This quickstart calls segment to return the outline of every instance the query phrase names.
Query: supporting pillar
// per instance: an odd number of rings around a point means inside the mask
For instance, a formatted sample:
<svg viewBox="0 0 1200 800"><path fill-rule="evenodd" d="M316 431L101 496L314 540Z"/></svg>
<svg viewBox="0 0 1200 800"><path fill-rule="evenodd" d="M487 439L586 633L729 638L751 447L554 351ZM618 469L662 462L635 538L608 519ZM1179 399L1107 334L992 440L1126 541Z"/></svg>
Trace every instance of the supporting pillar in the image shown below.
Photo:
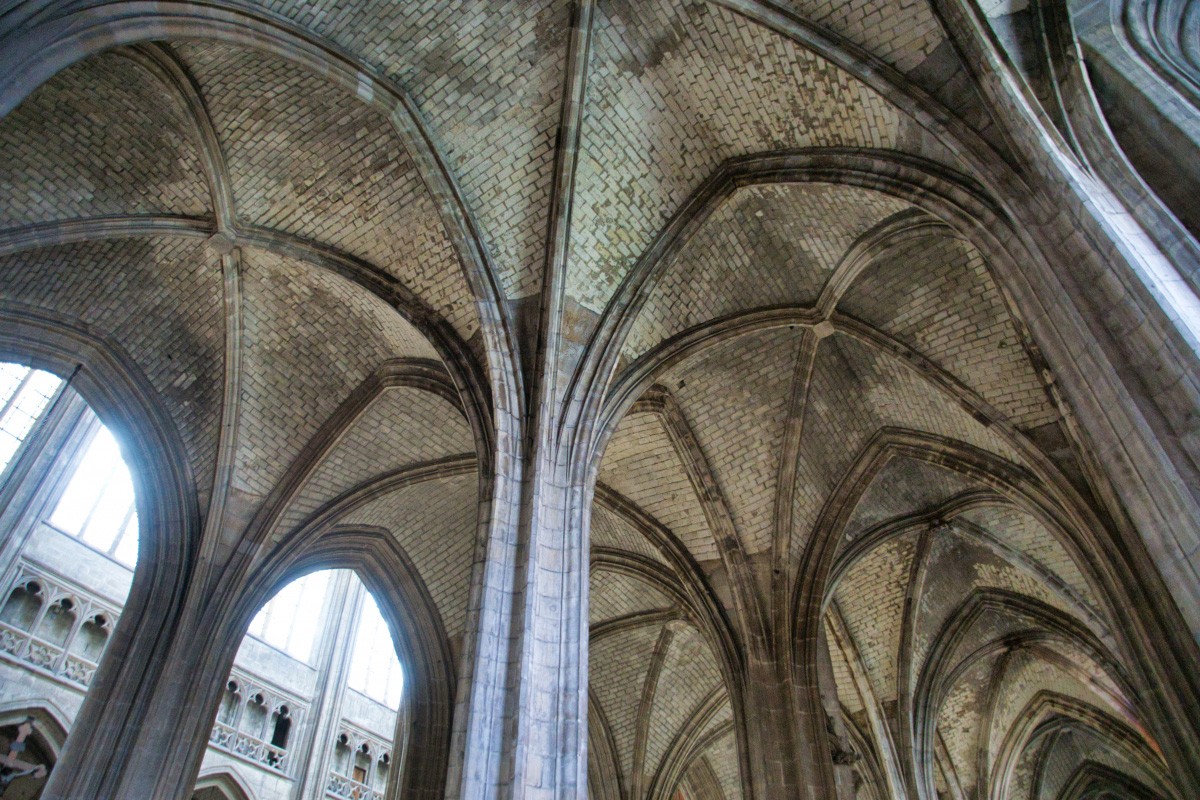
<svg viewBox="0 0 1200 800"><path fill-rule="evenodd" d="M537 459L523 486L515 530L492 529L477 595L481 598L467 650L474 658L468 669L472 674L456 716L455 735L463 753L462 763L452 765L448 796L462 798L582 798L586 791L587 536L584 492L570 483L567 469L550 459Z"/></svg>

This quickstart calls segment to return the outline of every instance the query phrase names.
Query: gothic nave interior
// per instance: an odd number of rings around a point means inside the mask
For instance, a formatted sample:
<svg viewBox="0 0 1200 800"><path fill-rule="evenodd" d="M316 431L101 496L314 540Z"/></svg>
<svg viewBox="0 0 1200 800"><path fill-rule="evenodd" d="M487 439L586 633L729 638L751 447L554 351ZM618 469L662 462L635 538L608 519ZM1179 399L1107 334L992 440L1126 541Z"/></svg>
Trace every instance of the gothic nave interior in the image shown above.
<svg viewBox="0 0 1200 800"><path fill-rule="evenodd" d="M1200 2L1177 0L28 0L0 4L0 798L74 800L549 800L1186 800L1200 794Z"/></svg>

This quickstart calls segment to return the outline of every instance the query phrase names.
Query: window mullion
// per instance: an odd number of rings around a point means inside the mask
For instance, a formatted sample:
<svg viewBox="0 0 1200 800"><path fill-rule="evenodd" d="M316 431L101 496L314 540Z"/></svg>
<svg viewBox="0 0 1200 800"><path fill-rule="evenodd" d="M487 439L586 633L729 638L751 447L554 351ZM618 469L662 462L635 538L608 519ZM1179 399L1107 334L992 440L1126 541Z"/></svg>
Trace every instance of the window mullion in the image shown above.
<svg viewBox="0 0 1200 800"><path fill-rule="evenodd" d="M16 388L5 402L2 410L0 410L0 423L1 425L20 397L21 393L30 383L33 374L33 370L27 370L24 376L21 380Z"/></svg>

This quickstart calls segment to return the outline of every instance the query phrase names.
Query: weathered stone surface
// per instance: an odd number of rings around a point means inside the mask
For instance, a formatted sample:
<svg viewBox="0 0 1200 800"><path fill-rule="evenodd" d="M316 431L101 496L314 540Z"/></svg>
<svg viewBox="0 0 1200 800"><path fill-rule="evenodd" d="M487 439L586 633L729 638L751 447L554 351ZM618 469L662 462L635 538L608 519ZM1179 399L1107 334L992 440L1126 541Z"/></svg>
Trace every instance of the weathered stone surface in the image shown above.
<svg viewBox="0 0 1200 800"><path fill-rule="evenodd" d="M128 451L153 517L129 602L94 681L105 690L63 704L92 737L65 741L46 798L188 797L203 762L210 796L239 764L204 762L205 741L249 613L290 575L324 566L356 570L377 592L409 678L411 735L386 797L647 799L972 797L1096 786L1170 800L1200 793L1197 660L1200 656L1200 311L1193 231L1161 163L1195 171L1195 56L1151 17L992 3L908 0L595 0L69 4L30 0L0 19L0 358L71 372L98 413L128 417ZM69 432L46 426L0 483L0 576L19 562L55 491ZM5 708L38 699L35 668L5 660ZM1127 74L1091 90L1097 58ZM288 789L266 771L251 783L262 796ZM296 791L315 798L327 787L305 772ZM101 570L81 569L77 582L109 584Z"/></svg>

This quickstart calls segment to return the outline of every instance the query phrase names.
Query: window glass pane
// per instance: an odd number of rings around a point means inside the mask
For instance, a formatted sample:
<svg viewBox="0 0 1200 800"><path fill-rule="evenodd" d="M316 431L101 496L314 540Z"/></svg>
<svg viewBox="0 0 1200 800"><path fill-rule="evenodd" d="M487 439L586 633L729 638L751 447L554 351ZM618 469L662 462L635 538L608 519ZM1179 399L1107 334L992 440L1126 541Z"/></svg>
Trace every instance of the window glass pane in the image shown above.
<svg viewBox="0 0 1200 800"><path fill-rule="evenodd" d="M114 552L114 557L119 561L131 566L136 564L138 553L138 518L136 513L131 513L127 524Z"/></svg>
<svg viewBox="0 0 1200 800"><path fill-rule="evenodd" d="M330 577L332 571L327 570L312 573L294 581L283 588L263 607L251 622L248 633L302 661L308 662L311 658Z"/></svg>
<svg viewBox="0 0 1200 800"><path fill-rule="evenodd" d="M115 557L130 566L136 562L137 544L135 501L131 476L115 439L106 428L100 427L89 444L49 520L52 525L69 534L80 538L88 544ZM133 530L128 543L123 537L118 547L118 539Z"/></svg>
<svg viewBox="0 0 1200 800"><path fill-rule="evenodd" d="M0 363L0 404L6 404L29 371L29 369L13 363Z"/></svg>
<svg viewBox="0 0 1200 800"><path fill-rule="evenodd" d="M374 598L368 593L365 597L356 636L348 683L350 687L394 709L399 709L403 686L402 667L396 655L391 634Z"/></svg>
<svg viewBox="0 0 1200 800"><path fill-rule="evenodd" d="M33 370L6 362L0 366L0 472L3 472L61 384L60 380L52 374L37 370Z"/></svg>
<svg viewBox="0 0 1200 800"><path fill-rule="evenodd" d="M127 471L118 470L112 474L90 517L86 527L79 535L84 541L101 550L107 552L114 546L119 534L123 532L130 509L134 501L132 482Z"/></svg>

